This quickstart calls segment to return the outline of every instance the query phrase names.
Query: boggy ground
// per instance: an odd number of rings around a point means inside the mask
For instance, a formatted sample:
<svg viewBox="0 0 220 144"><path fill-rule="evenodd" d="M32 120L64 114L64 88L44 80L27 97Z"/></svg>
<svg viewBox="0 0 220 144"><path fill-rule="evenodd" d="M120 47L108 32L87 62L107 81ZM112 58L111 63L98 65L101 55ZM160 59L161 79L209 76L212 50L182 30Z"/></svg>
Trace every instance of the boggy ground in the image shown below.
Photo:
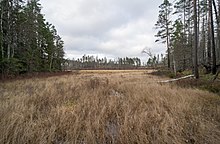
<svg viewBox="0 0 220 144"><path fill-rule="evenodd" d="M218 144L220 141L220 97L214 94L196 89L182 88L168 84L162 85L156 82L162 79L155 76L149 75L150 70L146 71L143 70L133 71L75 71L71 74L44 78L36 78L4 82L0 83L0 143L5 143L20 144L28 143L32 144L37 143L49 143L53 144L70 143L88 144L97 143L113 143L120 144L139 143L137 144L156 143L196 143L200 144L203 143Z"/></svg>

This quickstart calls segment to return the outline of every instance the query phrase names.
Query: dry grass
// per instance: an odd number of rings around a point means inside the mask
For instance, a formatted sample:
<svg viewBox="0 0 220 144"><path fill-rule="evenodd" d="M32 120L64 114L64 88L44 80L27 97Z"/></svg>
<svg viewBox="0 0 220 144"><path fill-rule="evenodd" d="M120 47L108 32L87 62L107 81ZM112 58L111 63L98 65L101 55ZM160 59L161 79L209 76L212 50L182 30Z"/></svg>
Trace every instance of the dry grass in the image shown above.
<svg viewBox="0 0 220 144"><path fill-rule="evenodd" d="M103 72L83 71L77 74L41 79L36 78L2 83L0 85L0 143L24 144L25 143L50 143L54 144L69 143L89 144L96 143L158 143L206 143L217 144L220 140L220 98L213 94L195 89L187 89L181 88L171 85L160 85L156 83L159 78L148 74L144 71Z"/></svg>

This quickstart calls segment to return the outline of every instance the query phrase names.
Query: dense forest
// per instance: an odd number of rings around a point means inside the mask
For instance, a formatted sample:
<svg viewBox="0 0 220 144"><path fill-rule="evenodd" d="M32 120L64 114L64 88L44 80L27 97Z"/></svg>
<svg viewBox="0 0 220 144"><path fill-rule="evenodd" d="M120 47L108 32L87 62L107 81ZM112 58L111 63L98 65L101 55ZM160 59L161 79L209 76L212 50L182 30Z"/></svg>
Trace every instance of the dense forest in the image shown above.
<svg viewBox="0 0 220 144"><path fill-rule="evenodd" d="M157 39L156 42L161 42L166 44L167 50L167 67L175 71L182 71L188 69L192 69L197 78L199 77L198 68L200 67L206 69L206 73L216 74L220 63L220 5L220 0L175 0L173 4L168 0L164 0L162 4L159 7L159 13L158 20L155 25L159 32L156 35Z"/></svg>
<svg viewBox="0 0 220 144"><path fill-rule="evenodd" d="M59 71L62 69L62 65L64 61L64 52L63 48L64 42L58 34L54 26L45 20L44 16L41 12L42 7L38 0L2 0L0 3L0 66L0 72L2 75L16 75L22 73L31 72L29 73L36 72L55 71Z"/></svg>

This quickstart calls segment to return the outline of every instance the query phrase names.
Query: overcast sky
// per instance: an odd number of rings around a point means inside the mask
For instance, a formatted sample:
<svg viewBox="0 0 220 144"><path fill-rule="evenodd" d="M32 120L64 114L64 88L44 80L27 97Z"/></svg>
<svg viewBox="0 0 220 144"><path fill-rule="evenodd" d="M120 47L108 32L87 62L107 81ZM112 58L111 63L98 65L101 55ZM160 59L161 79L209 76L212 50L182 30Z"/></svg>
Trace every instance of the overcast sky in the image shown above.
<svg viewBox="0 0 220 144"><path fill-rule="evenodd" d="M133 57L139 57L146 62L146 55L140 53L146 47L151 48L153 53L165 53L165 46L160 44L155 43L155 39L154 35L158 32L154 28L154 24L156 23L159 11L158 6L161 4L163 0L41 0L42 8L43 6L42 13L45 14L46 20L53 24L64 41L64 49L66 54L65 56L70 59L82 57L83 54L88 54L92 55L105 56L109 58L126 57L124 56Z"/></svg>

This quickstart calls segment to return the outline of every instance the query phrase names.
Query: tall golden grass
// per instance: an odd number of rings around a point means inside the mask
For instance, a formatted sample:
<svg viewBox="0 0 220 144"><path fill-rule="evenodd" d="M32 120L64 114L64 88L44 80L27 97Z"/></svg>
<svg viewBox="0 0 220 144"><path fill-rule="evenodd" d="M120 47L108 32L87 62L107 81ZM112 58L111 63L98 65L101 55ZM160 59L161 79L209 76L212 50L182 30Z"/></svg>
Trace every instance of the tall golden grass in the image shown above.
<svg viewBox="0 0 220 144"><path fill-rule="evenodd" d="M180 88L174 85L161 85L155 82L160 79L150 75L143 71L103 72L93 72L85 71L63 76L43 79L33 78L34 79L19 80L12 82L5 82L0 84L0 143L20 144L49 143L53 144L74 143L84 144L103 143L121 143L125 144L134 143L142 144L150 143L154 144L159 143L176 143L202 143L219 144L220 140L220 98L216 95L201 90Z"/></svg>

